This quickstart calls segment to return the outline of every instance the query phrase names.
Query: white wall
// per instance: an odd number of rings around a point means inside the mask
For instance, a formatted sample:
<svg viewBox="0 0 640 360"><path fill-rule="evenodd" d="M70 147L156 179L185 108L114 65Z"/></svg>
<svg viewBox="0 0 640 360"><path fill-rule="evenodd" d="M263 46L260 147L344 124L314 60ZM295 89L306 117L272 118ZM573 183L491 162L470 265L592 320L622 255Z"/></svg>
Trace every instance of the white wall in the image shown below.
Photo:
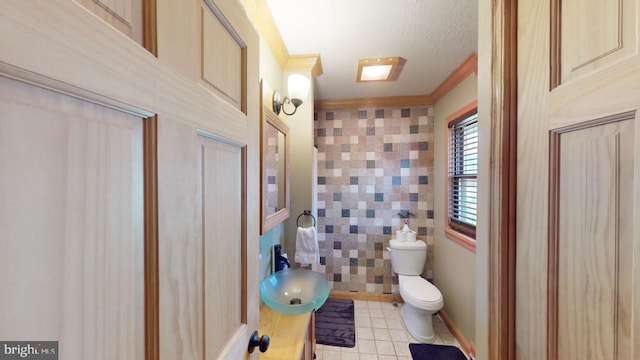
<svg viewBox="0 0 640 360"><path fill-rule="evenodd" d="M290 217L281 224L274 227L260 238L260 260L261 278L269 274L272 259L270 249L274 244L283 244L283 253L286 253L290 260L294 259L295 250L296 218L305 210L313 210L313 204L314 192L312 187L314 182L313 175L314 168L313 147L314 126L313 121L314 104L313 81L310 71L300 73L311 80L311 86L308 97L292 117L282 113L278 116L289 126L290 146ZM263 95L270 105L271 92L276 89L283 98L288 92L286 86L289 73L283 72L265 40L261 37L260 44L260 77L263 82ZM292 104L287 104L287 111L292 111Z"/></svg>
<svg viewBox="0 0 640 360"><path fill-rule="evenodd" d="M292 116L281 114L280 118L286 122L290 129L290 217L285 222L285 241L282 248L288 255L290 260L294 259L297 228L296 219L305 210L313 210L313 199L315 195L313 191L314 155L313 156L314 140L314 105L313 80L310 71L299 73L310 79L311 85L308 97ZM285 73L282 80L286 83L289 73ZM287 111L291 111L292 106L288 103ZM283 88L282 95L287 94L287 90Z"/></svg>
<svg viewBox="0 0 640 360"><path fill-rule="evenodd" d="M263 104L267 105L271 104L271 99L273 95L273 89L277 89L283 97L283 81L282 70L271 50L268 45L262 37L260 37L260 78L263 83L262 95L263 97Z"/></svg>
<svg viewBox="0 0 640 360"><path fill-rule="evenodd" d="M272 89L277 89L282 93L283 73L268 45L263 38L260 38L260 78L263 82L263 97L269 97ZM272 266L271 248L275 245L284 243L284 224L278 224L260 237L259 245L260 249L259 261L260 265L260 279L270 275Z"/></svg>
<svg viewBox="0 0 640 360"><path fill-rule="evenodd" d="M434 282L443 294L445 311L463 334L468 341L475 341L476 261L475 253L465 248L445 236L443 229L446 220L445 207L447 189L446 185L447 153L446 118L477 98L477 76L473 73L434 105L435 124L434 137L435 147L434 170L434 233L435 237L434 252Z"/></svg>

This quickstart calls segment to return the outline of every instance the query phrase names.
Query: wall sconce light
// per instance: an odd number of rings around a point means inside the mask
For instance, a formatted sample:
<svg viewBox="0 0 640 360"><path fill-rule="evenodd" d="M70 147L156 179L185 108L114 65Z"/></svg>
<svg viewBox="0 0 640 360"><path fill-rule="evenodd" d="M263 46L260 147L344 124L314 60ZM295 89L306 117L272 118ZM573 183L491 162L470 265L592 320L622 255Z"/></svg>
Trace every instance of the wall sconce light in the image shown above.
<svg viewBox="0 0 640 360"><path fill-rule="evenodd" d="M275 89L273 93L273 102L272 109L277 116L281 111L287 115L293 115L307 97L309 92L310 84L310 80L299 74L293 74L288 77L288 90L290 98L286 95L281 101L280 95ZM290 113L285 110L284 105L289 103L293 104L294 108Z"/></svg>

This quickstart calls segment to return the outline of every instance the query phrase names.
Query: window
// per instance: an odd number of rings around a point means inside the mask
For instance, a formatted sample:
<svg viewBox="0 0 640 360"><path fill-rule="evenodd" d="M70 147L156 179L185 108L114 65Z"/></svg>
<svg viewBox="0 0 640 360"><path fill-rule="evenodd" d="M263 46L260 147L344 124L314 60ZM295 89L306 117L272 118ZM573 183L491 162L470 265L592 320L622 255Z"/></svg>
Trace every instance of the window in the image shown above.
<svg viewBox="0 0 640 360"><path fill-rule="evenodd" d="M474 102L463 109L449 119L448 126L449 130L448 163L448 233L467 243L462 245L467 247L472 246L475 251L475 233L477 218L477 180L478 158L478 120L476 103Z"/></svg>

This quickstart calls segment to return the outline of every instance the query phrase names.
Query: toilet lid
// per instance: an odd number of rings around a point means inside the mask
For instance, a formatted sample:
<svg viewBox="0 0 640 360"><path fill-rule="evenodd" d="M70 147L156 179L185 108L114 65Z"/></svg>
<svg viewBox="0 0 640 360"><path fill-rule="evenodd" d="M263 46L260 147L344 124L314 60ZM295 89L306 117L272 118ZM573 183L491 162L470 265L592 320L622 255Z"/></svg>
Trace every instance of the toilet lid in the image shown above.
<svg viewBox="0 0 640 360"><path fill-rule="evenodd" d="M439 310L442 306L443 301L441 292L435 286L425 279L419 276L401 276L401 282L400 286L401 294L405 301L410 303L415 306L427 310Z"/></svg>
<svg viewBox="0 0 640 360"><path fill-rule="evenodd" d="M427 247L426 243L425 242L421 240L411 241L399 241L395 239L391 239L390 242L390 248L393 249L405 250L426 249Z"/></svg>

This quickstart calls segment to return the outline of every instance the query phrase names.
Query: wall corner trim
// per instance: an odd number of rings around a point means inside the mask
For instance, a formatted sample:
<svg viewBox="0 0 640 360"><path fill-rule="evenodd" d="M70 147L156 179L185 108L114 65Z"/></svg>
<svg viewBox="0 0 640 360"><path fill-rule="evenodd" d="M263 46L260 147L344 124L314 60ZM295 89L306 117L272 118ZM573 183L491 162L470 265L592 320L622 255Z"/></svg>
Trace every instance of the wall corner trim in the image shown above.
<svg viewBox="0 0 640 360"><path fill-rule="evenodd" d="M460 346L468 356L472 356L472 358L475 358L475 353L473 343L468 341L457 327L451 318L450 318L443 308L437 313L442 319L445 324L449 329L452 335L456 338L460 345Z"/></svg>

